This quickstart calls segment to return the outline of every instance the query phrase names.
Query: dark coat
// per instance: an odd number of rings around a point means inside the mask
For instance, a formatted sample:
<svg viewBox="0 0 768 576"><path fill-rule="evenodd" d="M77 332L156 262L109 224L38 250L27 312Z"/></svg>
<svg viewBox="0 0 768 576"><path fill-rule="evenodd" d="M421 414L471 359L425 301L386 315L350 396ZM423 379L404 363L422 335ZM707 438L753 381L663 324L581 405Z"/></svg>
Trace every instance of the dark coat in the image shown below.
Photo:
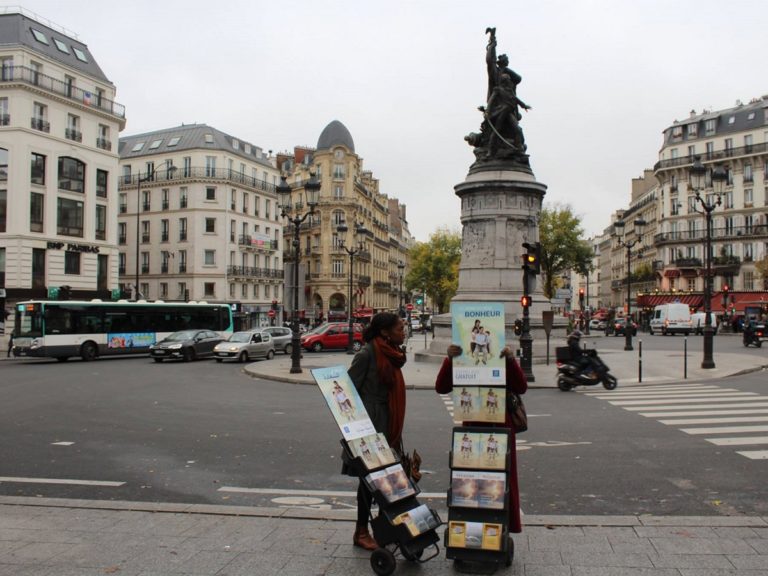
<svg viewBox="0 0 768 576"><path fill-rule="evenodd" d="M508 410L503 425L497 425L481 422L462 422L466 426L475 426L488 427L501 426L510 430L511 466L508 475L509 490L508 497L509 521L509 530L513 533L519 533L523 530L520 513L520 501L516 457L516 445L514 429ZM527 382L524 374L514 358L506 357L506 391L524 394L527 390ZM442 394L450 393L453 389L453 381L452 362L450 358L445 358L436 379L435 386L436 392Z"/></svg>

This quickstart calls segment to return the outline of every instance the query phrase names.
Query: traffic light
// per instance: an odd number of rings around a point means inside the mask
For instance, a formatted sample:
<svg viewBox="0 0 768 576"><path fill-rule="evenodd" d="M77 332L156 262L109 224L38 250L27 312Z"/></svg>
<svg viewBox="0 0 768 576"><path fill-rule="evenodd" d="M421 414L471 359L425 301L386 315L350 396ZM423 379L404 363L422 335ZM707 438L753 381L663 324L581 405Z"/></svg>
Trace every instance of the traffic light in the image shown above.
<svg viewBox="0 0 768 576"><path fill-rule="evenodd" d="M727 284L722 286L722 305L724 309L727 308L728 303L729 287Z"/></svg>
<svg viewBox="0 0 768 576"><path fill-rule="evenodd" d="M271 304L271 308L272 310L277 311L278 309L278 301L276 300L272 300Z"/></svg>
<svg viewBox="0 0 768 576"><path fill-rule="evenodd" d="M523 308L529 308L531 305L531 297L527 295L523 295L521 298L521 304Z"/></svg>
<svg viewBox="0 0 768 576"><path fill-rule="evenodd" d="M541 246L539 242L533 243L526 242L521 245L526 249L526 253L523 256L523 268L527 270L531 274L536 275L540 274L540 260Z"/></svg>
<svg viewBox="0 0 768 576"><path fill-rule="evenodd" d="M585 308L584 307L584 303L585 293L584 288L579 288L579 304L581 309Z"/></svg>
<svg viewBox="0 0 768 576"><path fill-rule="evenodd" d="M416 305L421 306L423 303L423 298L421 297L416 297L415 302Z"/></svg>
<svg viewBox="0 0 768 576"><path fill-rule="evenodd" d="M514 321L514 331L515 335L519 336L522 334L523 326L522 322L519 318Z"/></svg>

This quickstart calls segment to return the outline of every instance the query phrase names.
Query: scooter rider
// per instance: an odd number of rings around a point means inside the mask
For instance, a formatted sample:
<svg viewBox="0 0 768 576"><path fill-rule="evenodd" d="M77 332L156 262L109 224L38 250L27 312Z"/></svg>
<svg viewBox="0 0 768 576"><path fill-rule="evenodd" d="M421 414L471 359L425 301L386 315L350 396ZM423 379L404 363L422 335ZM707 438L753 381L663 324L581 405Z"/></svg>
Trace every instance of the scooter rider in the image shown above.
<svg viewBox="0 0 768 576"><path fill-rule="evenodd" d="M589 357L584 353L580 345L581 333L579 330L573 330L569 335L567 341L571 357L571 361L579 366L580 372L584 372L591 364Z"/></svg>

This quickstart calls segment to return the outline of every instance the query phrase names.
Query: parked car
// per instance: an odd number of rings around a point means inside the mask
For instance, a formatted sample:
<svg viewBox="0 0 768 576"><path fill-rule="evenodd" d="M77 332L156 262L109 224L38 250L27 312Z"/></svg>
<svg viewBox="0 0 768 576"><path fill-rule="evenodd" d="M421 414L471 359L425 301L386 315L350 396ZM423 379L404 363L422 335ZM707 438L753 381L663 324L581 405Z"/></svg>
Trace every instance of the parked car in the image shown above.
<svg viewBox="0 0 768 576"><path fill-rule="evenodd" d="M275 351L283 352L287 355L292 354L292 338L293 332L291 328L283 327L267 327L262 329L262 331L270 335L274 344Z"/></svg>
<svg viewBox="0 0 768 576"><path fill-rule="evenodd" d="M214 347L224 339L218 333L208 330L184 330L173 333L150 347L150 356L157 362L161 362L165 359L182 359L188 362L203 357L212 356Z"/></svg>
<svg viewBox="0 0 768 576"><path fill-rule="evenodd" d="M610 332L615 336L619 336L621 335L625 336L628 329L633 336L637 334L637 325L632 320L628 320L624 318L616 318L612 323ZM605 333L608 334L608 329Z"/></svg>
<svg viewBox="0 0 768 576"><path fill-rule="evenodd" d="M594 318L590 320L589 325L590 330L606 330L606 322L604 319Z"/></svg>
<svg viewBox="0 0 768 576"><path fill-rule="evenodd" d="M327 349L346 349L349 341L349 325L346 323L335 322L331 323L325 323L306 333L301 336L301 344L304 349L317 352ZM361 324L353 324L353 350L358 351L364 344L362 333L363 328Z"/></svg>
<svg viewBox="0 0 768 576"><path fill-rule="evenodd" d="M691 315L691 326L695 334L703 334L703 330L706 322L706 312L697 312ZM714 334L717 333L719 326L719 320L716 314L712 312L711 315L711 324L714 329Z"/></svg>
<svg viewBox="0 0 768 576"><path fill-rule="evenodd" d="M273 341L266 329L253 329L255 330L237 332L232 334L227 340L216 345L213 351L216 362L221 362L226 359L234 359L239 362L243 362L258 358L272 359L275 354L275 349Z"/></svg>
<svg viewBox="0 0 768 576"><path fill-rule="evenodd" d="M662 335L681 333L689 335L692 330L692 326L690 310L687 304L676 302L657 305L654 309L654 314L650 321L650 334L661 332Z"/></svg>

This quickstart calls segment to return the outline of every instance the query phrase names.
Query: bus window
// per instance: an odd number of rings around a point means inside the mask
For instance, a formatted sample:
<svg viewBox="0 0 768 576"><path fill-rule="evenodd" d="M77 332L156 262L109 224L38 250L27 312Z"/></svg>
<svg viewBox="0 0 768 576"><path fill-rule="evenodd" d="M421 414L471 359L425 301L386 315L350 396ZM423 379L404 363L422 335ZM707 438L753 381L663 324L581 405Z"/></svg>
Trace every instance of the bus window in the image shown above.
<svg viewBox="0 0 768 576"><path fill-rule="evenodd" d="M15 323L14 336L17 338L34 338L43 336L42 323L41 304L28 304L26 305L18 305L15 314Z"/></svg>
<svg viewBox="0 0 768 576"><path fill-rule="evenodd" d="M70 311L58 305L46 305L45 312L46 334L69 334L73 333L72 320Z"/></svg>

